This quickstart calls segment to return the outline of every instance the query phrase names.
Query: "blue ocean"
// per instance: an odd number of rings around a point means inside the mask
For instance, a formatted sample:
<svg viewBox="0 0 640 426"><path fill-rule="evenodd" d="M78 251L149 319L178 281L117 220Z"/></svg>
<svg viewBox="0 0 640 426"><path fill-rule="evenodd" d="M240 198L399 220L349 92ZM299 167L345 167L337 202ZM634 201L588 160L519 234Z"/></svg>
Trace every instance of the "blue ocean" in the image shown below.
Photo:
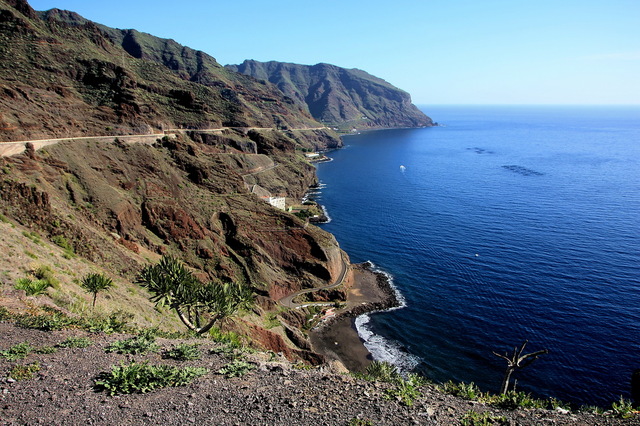
<svg viewBox="0 0 640 426"><path fill-rule="evenodd" d="M528 340L525 353L546 349L550 352L514 375L518 390L579 404L609 405L623 396L629 398L631 373L640 367L640 107L462 106L429 106L421 109L442 126L432 128L387 130L345 136L345 148L329 153L333 161L318 165L318 175L323 188L316 196L332 220L321 227L334 234L353 262L370 261L389 275L405 302L403 308L364 316L357 319L358 330L376 359L391 361L408 370L416 370L433 380L474 382L484 390L498 392L506 362L491 352L505 353Z"/></svg>

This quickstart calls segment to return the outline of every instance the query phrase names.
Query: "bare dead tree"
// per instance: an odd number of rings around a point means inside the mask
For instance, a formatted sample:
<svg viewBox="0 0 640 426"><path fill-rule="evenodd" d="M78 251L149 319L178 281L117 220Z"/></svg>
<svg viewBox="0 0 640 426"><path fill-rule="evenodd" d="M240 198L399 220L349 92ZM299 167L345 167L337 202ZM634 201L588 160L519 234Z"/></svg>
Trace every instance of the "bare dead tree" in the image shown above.
<svg viewBox="0 0 640 426"><path fill-rule="evenodd" d="M519 348L514 348L512 355L509 357L505 352L505 355L500 354L493 351L493 354L507 361L507 368L505 372L500 392L502 394L506 394L509 388L510 380L512 374L515 370L527 367L542 355L548 353L548 350L544 349L539 351L522 355L523 350L528 342L526 339Z"/></svg>

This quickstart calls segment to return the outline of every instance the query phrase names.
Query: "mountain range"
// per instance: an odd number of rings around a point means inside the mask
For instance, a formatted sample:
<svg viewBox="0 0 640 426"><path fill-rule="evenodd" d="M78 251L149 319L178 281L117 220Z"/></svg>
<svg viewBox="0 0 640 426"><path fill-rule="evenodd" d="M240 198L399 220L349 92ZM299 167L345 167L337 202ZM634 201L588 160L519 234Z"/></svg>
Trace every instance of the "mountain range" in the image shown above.
<svg viewBox="0 0 640 426"><path fill-rule="evenodd" d="M107 271L127 292L121 296L137 301L117 305L145 324L158 314L139 287L133 283L142 266L167 254L178 256L203 280L236 281L253 287L258 303L253 315L228 326L252 338L256 345L302 359L317 360L303 335L304 313L279 311L275 301L304 288L322 287L343 275L348 258L333 236L306 221L304 215L319 211L317 206L303 206L302 197L317 180L309 153L342 147L342 141L333 128L428 127L432 121L414 107L406 93L365 72L321 64L311 67L289 64L247 62L237 67L222 67L211 55L135 30L114 29L90 21L73 12L54 9L38 13L24 0L0 0L0 142L61 138L43 149L27 143L25 153L0 157L0 209L6 234L12 236L12 245L25 247L0 260L6 286L33 272L32 264L50 266L60 277L61 287L47 296L57 308L76 315L86 298L72 274L84 267L68 255L69 249L96 270ZM301 210L298 216L265 203L271 196L285 198L287 209ZM281 325L276 331L265 328L266 318L277 314ZM145 143L136 143L128 135L151 135ZM32 301L17 298L15 304L23 309ZM48 248L46 252L33 245L34 237ZM332 293L343 298L344 289ZM25 257L25 250L38 258Z"/></svg>

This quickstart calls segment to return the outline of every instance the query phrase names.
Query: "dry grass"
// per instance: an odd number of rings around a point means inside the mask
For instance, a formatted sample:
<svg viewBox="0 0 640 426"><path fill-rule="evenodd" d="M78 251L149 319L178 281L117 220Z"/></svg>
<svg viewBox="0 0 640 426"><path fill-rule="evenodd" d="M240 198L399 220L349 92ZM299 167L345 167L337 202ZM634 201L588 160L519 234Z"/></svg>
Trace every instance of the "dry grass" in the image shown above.
<svg viewBox="0 0 640 426"><path fill-rule="evenodd" d="M131 315L133 324L146 327L157 326L168 331L183 331L183 326L172 312L165 309L156 309L149 299L147 291L131 281L119 276L112 275L112 271L107 271L79 256L69 259L64 257L64 250L49 241L38 237L29 230L12 222L0 222L0 246L5 254L0 257L0 305L14 311L24 311L34 304L55 306L71 314L86 316L97 315L108 315L120 310L126 315ZM22 291L15 290L13 286L18 279L30 276L40 266L48 266L59 283L55 288L49 288L45 294L37 297L26 297ZM103 273L112 278L115 285L107 292L99 293L95 310L91 306L91 295L83 290L78 284L84 275L95 272Z"/></svg>

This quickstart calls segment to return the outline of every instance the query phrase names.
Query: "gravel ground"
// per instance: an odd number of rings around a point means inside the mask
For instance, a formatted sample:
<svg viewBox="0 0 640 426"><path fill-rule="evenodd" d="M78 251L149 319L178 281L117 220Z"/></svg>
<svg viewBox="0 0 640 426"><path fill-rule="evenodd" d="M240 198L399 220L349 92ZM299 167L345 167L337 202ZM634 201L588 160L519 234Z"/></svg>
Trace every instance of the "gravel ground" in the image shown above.
<svg viewBox="0 0 640 426"><path fill-rule="evenodd" d="M245 355L257 368L240 378L228 378L216 372L230 360L209 350L220 345L206 340L187 341L200 344L203 355L200 360L182 362L162 358L161 354L138 355L122 355L103 351L111 342L131 336L96 334L75 330L47 332L18 328L8 323L0 323L0 351L19 343L28 342L34 347L53 346L72 336L91 338L94 344L84 349L61 348L53 354L30 354L26 359L12 362L0 357L0 425L50 424L71 425L99 424L106 425L160 424L164 425L199 424L236 425L333 425L359 424L355 419L368 420L374 425L394 425L417 424L450 425L461 424L461 420L468 411L487 411L489 407L440 393L431 386L424 386L421 390L423 395L409 408L398 401L385 398L386 383L367 382L348 375L332 373L328 367L309 370L299 369L276 356L261 354ZM161 389L145 394L111 396L94 388L94 380L102 372L110 371L111 365L132 361L147 361L152 364L188 365L206 367L211 371L188 386ZM566 414L545 410L526 410L504 411L492 409L493 415L506 417L508 425L577 425L640 424L638 418L625 420L582 414ZM8 378L9 370L16 364L28 364L37 361L42 369L31 379L16 381ZM183 341L158 338L157 343L165 349Z"/></svg>

